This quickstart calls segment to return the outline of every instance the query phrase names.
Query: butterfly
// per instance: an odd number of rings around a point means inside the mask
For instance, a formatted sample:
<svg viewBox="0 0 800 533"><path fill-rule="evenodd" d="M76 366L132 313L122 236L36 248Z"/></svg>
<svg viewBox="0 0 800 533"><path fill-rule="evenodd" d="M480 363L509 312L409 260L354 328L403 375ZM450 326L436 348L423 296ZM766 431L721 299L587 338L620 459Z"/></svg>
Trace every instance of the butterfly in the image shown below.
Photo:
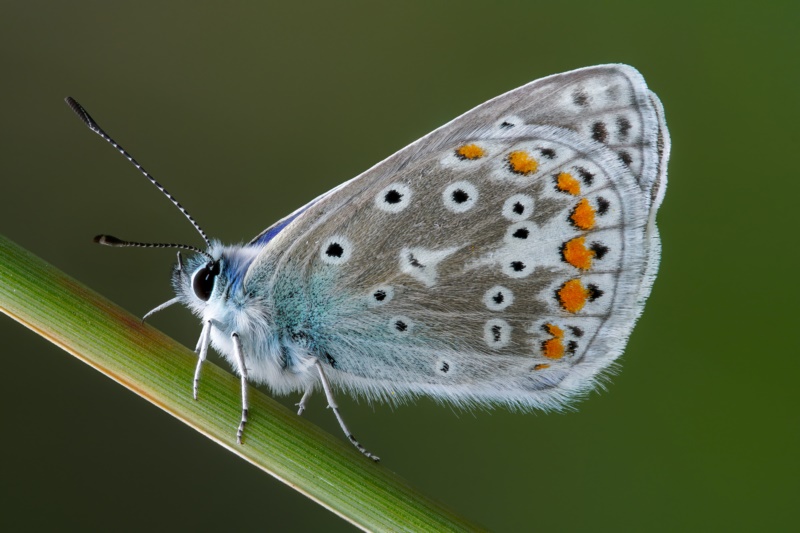
<svg viewBox="0 0 800 533"><path fill-rule="evenodd" d="M95 241L112 246L171 247L193 252L185 260L180 252L171 278L177 296L146 315L180 302L202 319L193 392L197 399L200 370L211 345L227 359L241 378L243 408L236 438L241 444L248 415L247 382L265 384L277 394L302 393L298 414L302 413L313 390L322 389L347 438L367 457L378 460L353 437L337 407L333 388L373 401L402 402L422 395L464 408L500 405L519 410L557 409L592 389L621 353L651 291L660 260L660 241L654 218L665 194L670 143L662 105L636 69L611 63L541 78L474 108L268 227L245 245L229 246L210 240L186 210L71 98L66 101L88 126L119 150L184 213L206 242L206 249L181 244L141 243L100 235Z"/></svg>

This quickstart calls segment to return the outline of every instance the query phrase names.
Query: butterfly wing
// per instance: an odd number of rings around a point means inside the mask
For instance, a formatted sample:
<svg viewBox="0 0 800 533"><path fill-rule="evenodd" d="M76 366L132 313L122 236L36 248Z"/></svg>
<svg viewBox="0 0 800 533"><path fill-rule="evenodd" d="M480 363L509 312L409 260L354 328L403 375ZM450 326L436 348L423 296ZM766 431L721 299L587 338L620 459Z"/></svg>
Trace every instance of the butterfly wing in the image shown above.
<svg viewBox="0 0 800 533"><path fill-rule="evenodd" d="M659 245L653 219L664 192L669 142L661 105L635 69L620 64L582 69L536 81L494 99L466 113L310 204L256 238L268 243L249 271L244 283L267 284L272 295L277 326L286 342L300 343L331 365L330 378L338 385L369 398L400 399L413 395L428 395L458 404L503 403L513 407L557 407L574 394L590 389L599 373L620 355L646 299L658 264Z"/></svg>

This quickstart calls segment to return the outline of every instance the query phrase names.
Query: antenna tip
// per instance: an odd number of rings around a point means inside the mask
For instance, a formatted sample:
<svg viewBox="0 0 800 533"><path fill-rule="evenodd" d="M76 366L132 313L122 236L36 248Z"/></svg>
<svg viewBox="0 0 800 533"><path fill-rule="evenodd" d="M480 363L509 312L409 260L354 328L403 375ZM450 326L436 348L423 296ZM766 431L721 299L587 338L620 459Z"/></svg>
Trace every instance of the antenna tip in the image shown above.
<svg viewBox="0 0 800 533"><path fill-rule="evenodd" d="M99 127L96 123L88 113L74 98L70 97L66 97L65 101L67 104L80 119L91 129L99 133L100 133Z"/></svg>
<svg viewBox="0 0 800 533"><path fill-rule="evenodd" d="M67 96L64 100L71 109L79 115L81 115L83 110L82 106L73 98L69 96Z"/></svg>
<svg viewBox="0 0 800 533"><path fill-rule="evenodd" d="M96 235L93 240L94 243L103 245L108 246L117 246L124 245L126 241L123 241L115 237L108 235Z"/></svg>

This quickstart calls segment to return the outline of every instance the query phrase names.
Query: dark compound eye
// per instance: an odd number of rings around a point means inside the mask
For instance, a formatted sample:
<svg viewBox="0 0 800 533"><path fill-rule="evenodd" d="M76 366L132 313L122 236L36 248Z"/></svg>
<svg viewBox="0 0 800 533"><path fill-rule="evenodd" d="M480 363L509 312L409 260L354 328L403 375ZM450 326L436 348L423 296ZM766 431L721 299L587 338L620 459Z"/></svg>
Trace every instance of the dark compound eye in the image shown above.
<svg viewBox="0 0 800 533"><path fill-rule="evenodd" d="M220 265L218 261L209 263L195 272L192 278L192 287L195 294L201 301L208 301L213 291L215 280L220 271Z"/></svg>

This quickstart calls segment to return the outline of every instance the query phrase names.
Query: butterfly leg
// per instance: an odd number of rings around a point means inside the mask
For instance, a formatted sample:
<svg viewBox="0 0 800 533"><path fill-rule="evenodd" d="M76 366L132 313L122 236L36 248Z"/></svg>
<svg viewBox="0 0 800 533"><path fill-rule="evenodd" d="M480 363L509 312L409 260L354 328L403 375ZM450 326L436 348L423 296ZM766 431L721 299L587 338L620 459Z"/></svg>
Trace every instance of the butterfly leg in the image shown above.
<svg viewBox="0 0 800 533"><path fill-rule="evenodd" d="M366 450L355 438L346 425L339 411L329 382L324 372L320 361L316 361L315 364L319 373L321 382L330 408L332 409L343 431L352 444L363 454L374 461L378 462L380 459Z"/></svg>
<svg viewBox="0 0 800 533"><path fill-rule="evenodd" d="M299 403L295 404L298 406L298 416L302 415L305 409L307 401L311 394L313 390L313 385L310 385L306 390L303 395Z"/></svg>
<svg viewBox="0 0 800 533"><path fill-rule="evenodd" d="M195 352L198 353L198 359L194 375L193 386L193 396L196 401L198 398L198 392L201 368L207 357L208 348L210 343L211 320L209 320L204 325Z"/></svg>
<svg viewBox="0 0 800 533"><path fill-rule="evenodd" d="M247 370L245 365L241 343L238 334L234 332L231 335L234 347L234 352L241 379L242 409L241 420L237 432L237 443L241 445L245 426L247 422L249 404L247 390Z"/></svg>

